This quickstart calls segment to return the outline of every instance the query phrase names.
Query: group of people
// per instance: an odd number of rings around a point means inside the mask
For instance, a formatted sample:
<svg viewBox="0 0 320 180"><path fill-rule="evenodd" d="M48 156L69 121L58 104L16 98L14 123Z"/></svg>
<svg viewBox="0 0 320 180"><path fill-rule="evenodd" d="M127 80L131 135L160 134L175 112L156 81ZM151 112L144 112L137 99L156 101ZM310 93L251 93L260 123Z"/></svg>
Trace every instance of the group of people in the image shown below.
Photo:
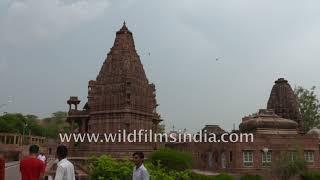
<svg viewBox="0 0 320 180"><path fill-rule="evenodd" d="M46 158L44 154L43 153L39 153L39 146L35 145L31 145L29 148L29 156L23 158L20 162L20 168L21 176L22 180L38 180L43 178L45 172L46 162ZM57 168L55 175L55 179L53 180L75 180L75 174L74 167L72 163L66 159L68 152L67 147L63 145L61 145L57 147L57 149L56 154L58 159Z"/></svg>
<svg viewBox="0 0 320 180"><path fill-rule="evenodd" d="M39 146L35 145L31 145L29 148L29 156L24 157L20 162L20 168L21 176L22 180L38 180L43 178L45 172L46 164L46 158L44 154L39 152ZM56 151L56 155L58 159L56 172L55 175L54 180L75 180L75 174L74 165L66 158L68 154L68 150L65 145L58 146ZM147 169L143 166L144 156L144 152L134 152L133 155L133 161L135 165L133 169L132 180L149 180L149 175Z"/></svg>

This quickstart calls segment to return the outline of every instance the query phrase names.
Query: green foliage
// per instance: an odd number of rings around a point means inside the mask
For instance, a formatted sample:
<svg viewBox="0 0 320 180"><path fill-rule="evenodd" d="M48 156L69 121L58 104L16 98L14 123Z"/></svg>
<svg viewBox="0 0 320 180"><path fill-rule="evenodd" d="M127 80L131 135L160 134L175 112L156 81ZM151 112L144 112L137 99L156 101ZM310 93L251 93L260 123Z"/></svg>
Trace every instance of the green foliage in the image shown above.
<svg viewBox="0 0 320 180"><path fill-rule="evenodd" d="M261 176L257 175L245 175L243 176L242 176L240 180L263 180L263 178Z"/></svg>
<svg viewBox="0 0 320 180"><path fill-rule="evenodd" d="M165 124L159 124L158 128L159 127L158 133L165 133Z"/></svg>
<svg viewBox="0 0 320 180"><path fill-rule="evenodd" d="M170 169L164 168L158 164L159 165L154 165L154 164L150 162L147 162L143 164L145 165L145 166L148 170L151 179L160 180L189 180L191 171L190 170L178 171Z"/></svg>
<svg viewBox="0 0 320 180"><path fill-rule="evenodd" d="M131 180L132 172L134 167L133 163L127 160L114 160L108 156L104 155L97 158L93 158L89 166L90 179L95 180ZM165 168L157 164L155 165L149 161L148 161L143 164L147 169L149 173L151 180L235 180L235 178L226 174L221 174L217 176L209 176L201 175L193 173L188 169L188 170L179 171L171 169Z"/></svg>
<svg viewBox="0 0 320 180"><path fill-rule="evenodd" d="M57 138L59 132L62 128L67 133L69 129L69 125L66 121L66 116L68 115L64 112L59 112L61 111L57 112L53 113L52 117L48 118L46 118L43 120L39 120L37 116L33 115L23 115L19 113L10 114L6 114L2 116L0 116L0 132L7 133L13 133L24 134L28 135L30 132L32 135L49 137L53 138Z"/></svg>
<svg viewBox="0 0 320 180"><path fill-rule="evenodd" d="M220 174L216 176L215 175L213 180L235 180L236 178L227 174L223 173Z"/></svg>
<svg viewBox="0 0 320 180"><path fill-rule="evenodd" d="M98 158L94 158L92 163L89 167L90 171L90 179L95 180L130 180L132 174L133 164L128 161L124 161L122 162L113 160L113 159L108 156L104 155Z"/></svg>
<svg viewBox="0 0 320 180"><path fill-rule="evenodd" d="M295 88L295 93L298 98L300 112L301 112L303 120L304 120L304 130L308 132L311 128L316 127L320 125L320 105L318 97L316 95L315 90L315 86L314 86L309 90L299 86L300 87Z"/></svg>
<svg viewBox="0 0 320 180"><path fill-rule="evenodd" d="M280 157L272 166L272 173L278 177L279 178L285 180L289 179L294 176L297 175L298 175L306 171L307 167L307 162L303 159L301 159L301 155L298 154L295 158L292 158L290 154L288 153L284 153L284 154L280 156Z"/></svg>
<svg viewBox="0 0 320 180"><path fill-rule="evenodd" d="M185 169L190 169L192 165L192 156L191 154L187 152L183 152L175 150L168 148L162 148L164 149L160 149L152 153L149 158L151 162L155 165L159 165L164 168L180 171L187 170Z"/></svg>
<svg viewBox="0 0 320 180"><path fill-rule="evenodd" d="M70 130L70 126L66 121L67 113L65 112L59 111L54 113L53 113L51 117L46 118L42 120L43 128L45 129L45 133L44 136L52 138L58 138L58 134L60 131L69 132Z"/></svg>
<svg viewBox="0 0 320 180"><path fill-rule="evenodd" d="M230 175L223 173L220 174L216 176L206 176L201 174L191 173L190 179L195 180L235 180L236 178Z"/></svg>
<svg viewBox="0 0 320 180"><path fill-rule="evenodd" d="M302 174L301 177L302 180L319 180L320 178L320 172L314 172L310 171L312 172L307 172Z"/></svg>
<svg viewBox="0 0 320 180"><path fill-rule="evenodd" d="M0 116L0 132L8 133L12 133L29 134L30 131L32 135L42 136L43 135L43 131L41 127L37 122L37 117L33 115L27 115L25 116L19 113L14 113L16 114L6 114L2 116Z"/></svg>

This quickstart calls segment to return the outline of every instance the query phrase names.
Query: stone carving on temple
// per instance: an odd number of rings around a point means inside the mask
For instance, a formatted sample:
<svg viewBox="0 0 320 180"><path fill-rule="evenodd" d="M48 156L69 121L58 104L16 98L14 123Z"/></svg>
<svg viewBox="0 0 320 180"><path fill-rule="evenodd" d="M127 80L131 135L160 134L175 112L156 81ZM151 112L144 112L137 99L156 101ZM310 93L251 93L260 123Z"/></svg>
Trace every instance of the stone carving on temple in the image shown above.
<svg viewBox="0 0 320 180"><path fill-rule="evenodd" d="M88 100L83 111L76 108L80 101L75 97L71 97L68 101L70 108L68 116L68 121L73 125L77 123L81 132L98 133L116 133L120 130L125 130L129 132L142 129L149 130L158 131L158 126L161 121L160 115L156 112L157 103L156 98L156 90L154 85L148 81L139 56L136 51L132 32L127 27L125 22L122 27L116 34L114 44L107 56L96 79L89 81L88 90ZM97 145L93 144L81 145L77 148L85 151L89 151L89 154L97 154L111 151L119 154L137 150L141 150L146 152L154 150L157 146L156 144L136 144L134 143L130 144L122 143L120 144L111 144ZM71 109L71 105L75 105L75 109Z"/></svg>
<svg viewBox="0 0 320 180"><path fill-rule="evenodd" d="M288 119L296 121L299 125L300 130L302 130L303 124L303 122L301 114L299 108L298 100L293 90L288 82L288 81L283 78L278 78L280 79L276 80L271 92L267 105L267 109L272 109L275 113L276 114L282 118Z"/></svg>

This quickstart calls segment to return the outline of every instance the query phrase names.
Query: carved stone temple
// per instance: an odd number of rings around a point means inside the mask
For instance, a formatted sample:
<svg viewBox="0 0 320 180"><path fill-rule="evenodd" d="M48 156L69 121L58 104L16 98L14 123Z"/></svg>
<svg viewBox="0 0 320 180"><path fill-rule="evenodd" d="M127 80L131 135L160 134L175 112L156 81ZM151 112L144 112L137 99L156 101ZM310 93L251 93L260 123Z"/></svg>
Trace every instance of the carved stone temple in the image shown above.
<svg viewBox="0 0 320 180"><path fill-rule="evenodd" d="M307 166L309 170L319 171L320 167L320 129L314 128L307 132L302 131L303 119L299 110L298 104L298 100L287 80L283 78L278 78L272 88L266 109L259 109L256 113L243 117L238 129L231 132L241 136L241 133L251 133L254 137L253 142L229 142L225 143L221 142L213 143L206 142L198 143L175 143L165 144L167 146L192 153L195 168L209 171L220 172L225 172L239 174L256 174L261 175L267 179L274 179L273 175L270 171L280 158L287 155L291 158L299 157L303 159L307 162ZM223 130L216 128L212 131L219 135ZM212 125L208 127L217 127Z"/></svg>
<svg viewBox="0 0 320 180"><path fill-rule="evenodd" d="M157 132L159 123L162 121L159 114L156 111L157 106L155 85L149 82L147 78L142 64L135 48L134 40L132 32L128 29L124 23L121 29L117 31L114 43L106 58L96 79L89 81L88 88L88 100L82 110L77 109L80 102L79 98L72 95L67 102L69 105L69 110L67 121L72 125L72 131L82 133L118 133L120 129L129 132L138 131L141 129ZM131 156L131 153L137 150L143 151L147 153L152 151L158 147L158 143L133 143L125 142L105 143L107 142L91 143L69 143L70 149L72 149L73 156L84 156L104 154L110 154L117 157Z"/></svg>
<svg viewBox="0 0 320 180"><path fill-rule="evenodd" d="M293 120L297 122L299 126L299 128L303 128L303 123L301 114L299 110L299 107L297 98L288 81L283 78L278 78L280 79L276 80L271 92L267 105L267 109L271 109L274 110L275 114L276 114L283 118Z"/></svg>

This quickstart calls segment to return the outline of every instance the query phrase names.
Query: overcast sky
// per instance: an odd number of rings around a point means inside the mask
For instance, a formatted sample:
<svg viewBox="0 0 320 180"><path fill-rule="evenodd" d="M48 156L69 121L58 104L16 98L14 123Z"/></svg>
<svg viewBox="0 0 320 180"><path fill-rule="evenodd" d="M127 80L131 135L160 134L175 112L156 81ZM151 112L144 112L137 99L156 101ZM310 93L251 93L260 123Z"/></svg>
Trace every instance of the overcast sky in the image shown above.
<svg viewBox="0 0 320 180"><path fill-rule="evenodd" d="M66 99L70 96L79 96L83 104L86 100L88 81L95 79L106 56L114 41L115 34L125 20L129 29L134 33L135 43L149 81L156 85L157 93L157 100L160 105L158 109L168 130L174 126L180 129L186 128L190 131L197 131L206 124L217 124L229 131L235 123L237 128L242 117L265 107L274 81L281 76L288 79L292 87L298 85L308 88L314 85L320 87L319 79L320 75L320 1L269 0L264 1L244 0L225 1L180 0L52 0L0 0L0 106L12 98L12 102L0 109L0 111L29 113L44 117L58 110L67 111Z"/></svg>

